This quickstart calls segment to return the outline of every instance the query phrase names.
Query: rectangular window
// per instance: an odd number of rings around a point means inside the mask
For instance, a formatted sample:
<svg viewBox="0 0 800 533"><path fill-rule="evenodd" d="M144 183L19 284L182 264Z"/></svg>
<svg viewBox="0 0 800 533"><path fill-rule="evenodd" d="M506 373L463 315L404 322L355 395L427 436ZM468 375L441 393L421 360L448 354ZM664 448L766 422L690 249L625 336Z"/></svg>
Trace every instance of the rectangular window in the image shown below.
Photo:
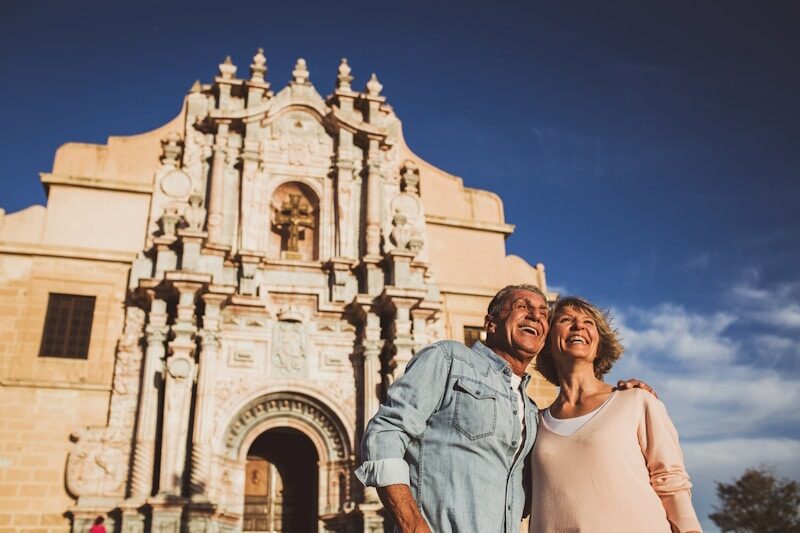
<svg viewBox="0 0 800 533"><path fill-rule="evenodd" d="M84 359L88 358L88 350L96 297L90 296L50 293L39 355L41 357L58 357Z"/></svg>
<svg viewBox="0 0 800 533"><path fill-rule="evenodd" d="M483 341L485 340L485 333L483 327L468 326L464 326L464 344L470 347L478 340Z"/></svg>

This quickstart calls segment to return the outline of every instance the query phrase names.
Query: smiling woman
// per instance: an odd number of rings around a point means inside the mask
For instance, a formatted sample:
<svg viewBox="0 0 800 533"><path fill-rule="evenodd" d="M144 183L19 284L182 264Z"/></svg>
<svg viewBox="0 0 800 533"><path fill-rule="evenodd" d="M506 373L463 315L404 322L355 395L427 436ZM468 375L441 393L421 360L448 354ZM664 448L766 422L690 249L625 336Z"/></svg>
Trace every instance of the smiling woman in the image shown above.
<svg viewBox="0 0 800 533"><path fill-rule="evenodd" d="M613 365L621 356L624 350L618 338L617 333L610 325L610 318L608 314L582 298L576 297L566 297L558 300L552 311L552 328L569 331L569 325L583 314L583 321L590 320L598 337L596 345L596 355L592 361L595 376L599 379L610 371ZM546 379L556 385L560 384L553 357L552 346L548 341L536 361L537 369Z"/></svg>
<svg viewBox="0 0 800 533"><path fill-rule="evenodd" d="M601 379L624 351L607 314L586 300L572 297L562 299L555 303L544 349L537 359L537 367L547 379L560 386L559 396L549 408L541 412L534 449L531 454L532 482L531 533L566 530L632 532L647 531L668 533L701 531L691 501L691 483L684 467L677 433L662 403L650 393L639 389L617 391Z"/></svg>

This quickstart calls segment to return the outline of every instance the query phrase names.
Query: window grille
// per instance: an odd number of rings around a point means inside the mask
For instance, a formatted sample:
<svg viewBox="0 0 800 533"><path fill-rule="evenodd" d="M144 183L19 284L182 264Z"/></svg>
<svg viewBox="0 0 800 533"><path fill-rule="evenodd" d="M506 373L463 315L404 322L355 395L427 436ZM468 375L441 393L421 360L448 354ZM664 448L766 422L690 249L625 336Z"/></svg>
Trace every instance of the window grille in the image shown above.
<svg viewBox="0 0 800 533"><path fill-rule="evenodd" d="M92 296L50 293L39 355L41 357L57 357L81 359L87 359L96 297Z"/></svg>

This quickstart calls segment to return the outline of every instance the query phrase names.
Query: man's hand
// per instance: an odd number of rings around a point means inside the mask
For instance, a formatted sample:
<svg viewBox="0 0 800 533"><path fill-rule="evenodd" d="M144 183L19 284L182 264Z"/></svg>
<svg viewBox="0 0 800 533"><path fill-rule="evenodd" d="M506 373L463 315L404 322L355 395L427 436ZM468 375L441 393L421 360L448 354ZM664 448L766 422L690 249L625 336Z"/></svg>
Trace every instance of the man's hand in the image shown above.
<svg viewBox="0 0 800 533"><path fill-rule="evenodd" d="M432 533L421 512L417 503L414 499L409 486L404 484L397 484L377 488L378 495L385 508L389 511L398 529L403 533Z"/></svg>
<svg viewBox="0 0 800 533"><path fill-rule="evenodd" d="M627 380L619 380L616 385L615 389L620 390L635 388L639 388L643 389L652 394L657 398L659 398L657 394L649 385L642 381L635 379L629 379Z"/></svg>

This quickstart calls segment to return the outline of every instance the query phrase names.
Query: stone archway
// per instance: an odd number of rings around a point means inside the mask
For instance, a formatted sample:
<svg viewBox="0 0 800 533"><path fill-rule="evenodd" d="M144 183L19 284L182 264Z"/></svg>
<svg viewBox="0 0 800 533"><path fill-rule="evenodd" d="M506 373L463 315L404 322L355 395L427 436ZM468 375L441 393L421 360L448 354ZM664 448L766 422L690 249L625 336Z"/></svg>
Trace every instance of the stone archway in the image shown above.
<svg viewBox="0 0 800 533"><path fill-rule="evenodd" d="M246 502L258 503L257 498L246 499L248 474L252 474L258 458L265 459L260 475L269 476L271 467L298 472L307 471L309 461L316 461L314 466L315 490L306 497L316 500L311 505L324 531L344 531L349 520L345 515L353 508L351 482L353 465L351 440L342 422L331 409L318 399L306 394L286 391L267 394L249 402L241 408L229 424L224 434L224 459L240 472L239 481L232 488L237 494L230 508L244 520ZM301 454L300 464L291 464L281 449L287 442L281 443L282 438L306 443L311 453ZM260 489L251 486L254 493L263 493L265 489L276 488L275 483L284 483L273 472L272 485L262 484ZM252 464L248 470L248 458ZM309 502L300 502L302 507Z"/></svg>

